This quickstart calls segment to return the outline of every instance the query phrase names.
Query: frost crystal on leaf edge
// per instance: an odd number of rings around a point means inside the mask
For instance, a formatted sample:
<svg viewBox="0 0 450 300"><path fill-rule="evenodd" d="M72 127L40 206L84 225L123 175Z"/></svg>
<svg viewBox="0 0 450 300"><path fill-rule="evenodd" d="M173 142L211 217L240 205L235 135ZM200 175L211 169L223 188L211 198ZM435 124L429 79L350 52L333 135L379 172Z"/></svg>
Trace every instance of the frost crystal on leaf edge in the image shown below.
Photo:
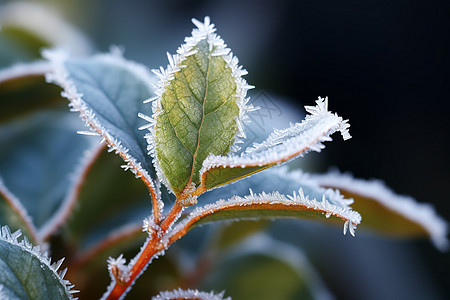
<svg viewBox="0 0 450 300"><path fill-rule="evenodd" d="M157 193L153 180L146 170L129 154L129 150L124 146L109 133L107 129L103 127L87 104L82 99L83 95L78 92L74 83L69 79L69 75L64 67L64 63L68 58L68 54L61 50L48 50L43 52L43 56L50 61L53 67L52 71L46 74L46 81L57 84L63 88L62 96L66 98L70 101L69 107L75 112L79 112L81 118L92 134L102 136L102 142L106 141L107 146L109 147L108 151L118 153L126 163L125 170L130 170L134 173L136 177L143 177L148 187ZM138 64L125 59L117 48L113 48L109 54L99 54L94 57L100 60L123 67L139 77L150 86L153 84L153 80L144 67ZM158 204L161 208L163 205L158 198Z"/></svg>
<svg viewBox="0 0 450 300"><path fill-rule="evenodd" d="M89 171L89 167L95 162L99 154L103 149L103 145L96 145L89 149L85 150L74 171L70 176L71 188L63 200L58 209L50 219L45 222L41 228L37 231L38 241L45 240L51 236L69 217L70 213L75 205L77 198L86 175Z"/></svg>
<svg viewBox="0 0 450 300"><path fill-rule="evenodd" d="M12 194L9 190L4 184L2 177L0 175L0 195L2 195L11 207L20 217L24 223L33 239L39 242L43 242L38 239L37 229L32 221L32 219L27 210L16 196Z"/></svg>
<svg viewBox="0 0 450 300"><path fill-rule="evenodd" d="M64 288L69 299L78 300L71 295L80 291L71 289L74 287L69 281L64 279L64 277L68 269L66 268L58 272L65 258L63 258L56 262L52 263L46 251L42 252L40 246L33 246L24 235L23 238L19 243L18 239L22 234L20 230L18 230L12 233L7 225L1 227L0 239L11 244L18 246L32 255L36 257L50 269L55 275L59 280L61 284Z"/></svg>
<svg viewBox="0 0 450 300"><path fill-rule="evenodd" d="M203 23L194 18L192 21L197 28L193 29L190 37L185 37L185 44L182 44L177 50L177 54L172 55L167 53L169 63L166 69L162 67L158 70L152 70L159 80L155 94L158 96L143 101L145 103L152 102L152 106L153 116L148 116L141 113L139 115L142 119L147 120L148 124L140 127L140 129L146 129L150 132L145 135L148 145L148 154L152 156L154 166L158 176L166 187L172 192L170 185L163 172L156 157L155 128L157 116L162 113L161 98L167 87L174 78L174 74L179 71L183 67L182 62L189 56L196 53L195 46L200 42L206 39L212 52L211 56L221 56L230 68L235 79L237 104L239 108L239 116L236 120L238 131L231 149L231 153L240 150L238 144L243 142L240 138L247 138L243 126L249 122L248 112L258 109L249 103L249 98L246 97L247 91L254 87L246 83L246 80L241 77L247 74L247 71L238 65L239 61L237 57L234 56L221 37L215 33L216 29L214 25L210 23L210 18L206 16Z"/></svg>
<svg viewBox="0 0 450 300"><path fill-rule="evenodd" d="M152 297L152 300L166 300L187 299L191 299L212 300L231 300L231 297L224 298L224 290L220 294L216 294L212 291L208 293L206 292L195 290L190 289L186 290L180 288L172 291L166 291L160 292L160 294L156 296Z"/></svg>
<svg viewBox="0 0 450 300"><path fill-rule="evenodd" d="M346 205L346 202L341 200L342 196L337 193L328 193L328 195L333 195L337 196L333 204L325 198L326 189L323 189L324 193L321 200L313 199L309 199L309 196L305 196L302 187L297 192L295 190L292 195L284 195L278 192L254 194L250 188L250 194L244 197L234 196L227 200L221 199L214 203L206 205L202 207L196 207L188 216L175 226L172 230L167 233L167 239L169 239L185 229L190 223L200 219L201 217L206 216L220 210L232 207L243 207L247 206L268 204L272 205L279 204L288 206L291 205L297 205L304 206L313 211L322 211L327 219L332 215L345 220L344 226L351 227L350 232L354 237L354 232L356 225L360 224L362 219L360 214ZM347 233L345 229L344 234Z"/></svg>
<svg viewBox="0 0 450 300"><path fill-rule="evenodd" d="M380 180L366 180L354 178L351 174L347 173L342 174L338 171L331 171L323 175L311 175L311 179L323 186L331 186L338 188L373 199L386 207L400 214L406 218L421 225L429 234L432 241L437 248L442 251L446 250L449 246L449 242L447 238L448 232L447 223L436 212L433 206L428 203L419 203L412 197L396 194Z"/></svg>
<svg viewBox="0 0 450 300"><path fill-rule="evenodd" d="M330 135L339 130L344 140L350 139L349 129L350 125L346 120L334 113L328 111L328 98L319 98L316 102L317 106L304 106L309 113L301 123L296 123L287 128L281 130L275 129L273 133L264 141L260 144L256 143L247 149L239 155L222 156L210 154L205 160L199 174L205 174L211 169L219 167L227 168L253 166L263 166L272 163L282 163L303 155L311 151L315 151L320 152L324 147L323 142L332 140Z"/></svg>

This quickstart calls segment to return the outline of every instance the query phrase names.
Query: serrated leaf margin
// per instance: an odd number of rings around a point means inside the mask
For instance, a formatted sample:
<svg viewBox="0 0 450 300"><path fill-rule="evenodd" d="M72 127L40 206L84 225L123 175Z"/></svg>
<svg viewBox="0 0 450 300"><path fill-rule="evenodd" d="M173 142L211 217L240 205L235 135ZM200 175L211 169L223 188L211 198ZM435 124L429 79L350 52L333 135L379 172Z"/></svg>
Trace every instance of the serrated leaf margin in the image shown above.
<svg viewBox="0 0 450 300"><path fill-rule="evenodd" d="M40 246L33 246L24 235L23 239L19 243L18 239L22 234L20 230L18 230L12 233L7 225L1 227L0 239L11 244L18 246L32 255L36 257L50 269L55 275L59 280L61 284L64 288L69 299L77 300L79 298L73 298L73 294L79 292L78 290L73 290L74 285L64 278L68 268L58 271L62 264L64 260L64 258L56 262L52 263L51 259L46 251L42 251Z"/></svg>
<svg viewBox="0 0 450 300"><path fill-rule="evenodd" d="M70 175L71 187L65 198L63 200L59 208L51 218L39 229L37 233L39 240L44 241L48 239L54 232L60 228L69 217L76 203L85 178L91 167L95 162L99 155L104 149L104 145L94 145L89 149L85 150L78 164L75 168L75 171Z"/></svg>
<svg viewBox="0 0 450 300"><path fill-rule="evenodd" d="M358 212L354 211L347 205L348 201L344 199L340 193L331 189L323 189L323 196L321 200L313 199L309 199L309 197L304 195L303 189L301 187L298 192L294 191L292 195L284 195L278 192L267 193L263 192L255 195L250 188L250 194L244 197L234 196L227 200L222 199L212 204L208 204L201 207L196 207L190 214L171 229L162 240L167 244L180 238L187 233L192 225L203 218L223 210L232 209L238 209L242 207L275 206L283 206L287 208L290 206L298 206L309 210L322 212L326 218L334 216L345 221L344 226L344 236L349 229L351 235L355 237L355 230L357 225L361 223L362 217ZM329 196L334 197L332 203L325 198L325 193Z"/></svg>
<svg viewBox="0 0 450 300"><path fill-rule="evenodd" d="M349 131L350 124L340 116L328 110L328 97L323 98L319 97L316 101L316 106L305 106L306 111L309 113L301 123L292 124L290 127L280 130L275 130L266 140L259 144L255 144L247 149L239 155L220 156L211 154L206 158L200 171L201 177L201 189L208 190L205 183L207 174L209 170L216 168L257 167L261 167L265 166L269 167L289 161L312 151L320 152L324 147L323 142L332 140L330 136L338 130L345 141L351 138ZM323 122L323 126L316 129L312 125ZM301 134L304 131L313 128L309 135ZM212 188L223 186L219 185Z"/></svg>
<svg viewBox="0 0 450 300"><path fill-rule="evenodd" d="M442 251L448 250L449 246L448 233L448 224L436 211L434 207L429 203L420 203L410 196L401 195L397 194L382 181L374 179L370 180L359 179L348 173L342 173L337 170L332 170L325 174L314 174L310 175L311 179L321 186L337 188L348 191L352 193L358 194L376 201L388 209L396 212L408 219L420 225L428 232L435 247Z"/></svg>
<svg viewBox="0 0 450 300"><path fill-rule="evenodd" d="M185 290L180 288L170 291L164 291L160 292L157 296L152 297L152 300L170 300L183 299L206 300L231 300L231 297L224 298L224 291L218 294L216 294L212 291L208 293L208 292L190 289Z"/></svg>
<svg viewBox="0 0 450 300"><path fill-rule="evenodd" d="M82 99L83 95L78 92L74 83L70 80L67 72L64 67L64 63L68 58L68 54L61 50L47 50L43 52L43 56L52 64L53 68L52 72L46 74L46 81L57 84L63 88L62 96L66 98L70 101L69 106L73 112L78 112L81 118L89 128L89 132L79 132L85 134L98 135L102 137L102 142L105 141L108 147L108 152L114 152L122 157L126 164L125 170L131 170L137 177L142 179L150 191L153 199L158 202L160 209L164 206L158 195L159 193L151 176L128 152L130 151L124 146L109 133L107 129L103 127L96 117L95 114ZM131 61L125 59L119 49L113 48L111 53L101 54L95 55L93 58L123 67L139 77L150 86L153 84L153 79L144 67Z"/></svg>
<svg viewBox="0 0 450 300"><path fill-rule="evenodd" d="M169 63L165 69L161 67L159 70L152 70L159 79L155 93L156 97L145 100L144 103L152 102L152 110L153 114L151 117L143 114L138 115L149 123L139 129L146 129L150 132L145 135L148 145L148 154L152 156L154 166L158 176L163 184L173 193L169 183L159 164L156 153L155 128L158 115L162 113L161 99L167 87L174 78L174 74L179 71L183 67L182 62L189 56L195 53L194 47L200 42L206 39L210 47L210 51L215 48L211 56L220 56L226 61L227 65L232 71L236 84L236 92L237 104L239 108L239 115L236 119L238 130L232 146L231 153L240 150L238 143L243 143L242 139L246 138L244 127L249 121L248 112L258 109L251 104L246 96L249 89L254 87L247 84L246 80L241 77L246 75L247 71L238 65L239 60L231 51L220 36L215 33L216 29L214 25L210 23L210 18L206 16L203 23L193 18L192 21L196 26L192 31L191 36L185 39L185 44L182 44L177 50L177 54L172 55L167 53Z"/></svg>

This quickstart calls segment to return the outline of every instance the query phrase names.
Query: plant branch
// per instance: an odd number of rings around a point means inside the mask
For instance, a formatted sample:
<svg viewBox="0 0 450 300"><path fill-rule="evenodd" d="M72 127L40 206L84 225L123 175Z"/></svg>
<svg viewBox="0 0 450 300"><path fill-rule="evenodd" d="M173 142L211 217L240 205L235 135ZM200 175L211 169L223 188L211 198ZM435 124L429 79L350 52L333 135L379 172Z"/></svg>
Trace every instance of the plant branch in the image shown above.
<svg viewBox="0 0 450 300"><path fill-rule="evenodd" d="M152 238L148 239L141 251L134 260L134 261L128 274L128 280L124 282L115 280L113 288L112 286L102 299L111 300L119 299L134 282L143 271L154 256L166 249L174 242L172 241L164 241L163 239L170 227L177 219L184 207L177 200L169 213L160 225L160 231L152 234Z"/></svg>

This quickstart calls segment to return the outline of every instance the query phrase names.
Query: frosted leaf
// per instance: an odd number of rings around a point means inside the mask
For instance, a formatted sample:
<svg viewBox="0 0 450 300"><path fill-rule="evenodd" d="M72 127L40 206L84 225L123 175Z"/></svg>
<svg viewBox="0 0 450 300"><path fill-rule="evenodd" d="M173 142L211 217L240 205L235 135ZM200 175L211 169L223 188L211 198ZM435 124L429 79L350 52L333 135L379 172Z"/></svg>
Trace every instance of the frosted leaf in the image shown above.
<svg viewBox="0 0 450 300"><path fill-rule="evenodd" d="M154 79L143 66L126 60L116 51L111 54L104 54L84 59L68 58L66 53L59 51L45 51L44 56L52 63L53 71L47 74L47 80L61 86L64 90L63 94L70 102L71 110L77 112L90 130L100 135L112 152L119 154L126 163L128 167L137 177L141 178L150 190L154 201L159 201L152 176L154 172L151 158L147 154L144 134L137 128L145 123L138 116L139 112L147 112L147 107L141 102L155 94L152 87ZM156 207L162 206L157 203Z"/></svg>
<svg viewBox="0 0 450 300"><path fill-rule="evenodd" d="M169 300L184 299L207 300L231 300L231 298L229 297L224 298L224 291L219 294L215 294L212 290L210 293L201 291L189 289L185 290L179 288L175 290L171 291L166 291L160 292L160 294L156 296L152 297L152 300Z"/></svg>
<svg viewBox="0 0 450 300"><path fill-rule="evenodd" d="M252 293L252 299L278 299L279 289L277 283L273 283L273 277L265 278L269 274L273 274L273 267L276 266L276 275L284 278L289 277L289 282L284 282L283 287L288 290L293 294L299 295L310 294L312 299L335 299L329 291L318 273L311 264L305 254L297 247L292 244L279 241L265 233L260 232L252 235L233 247L230 251L226 251L215 258L215 264L217 269L222 271L212 278L208 278L206 286L214 286L218 284L226 288L228 294L240 299L251 291ZM245 286L239 285L242 281L246 282ZM248 279L250 274L253 279Z"/></svg>
<svg viewBox="0 0 450 300"><path fill-rule="evenodd" d="M273 166L290 160L303 155L311 151L315 151L320 152L324 147L323 142L328 141L332 141L330 135L339 130L345 140L351 137L348 131L349 126L348 122L335 114L327 110L328 102L328 98L319 98L315 107L305 107L310 114L306 116L305 120L300 123L293 124L288 128L281 130L276 130L263 142L247 149L240 155L235 155L223 156L211 154L206 158L200 171L202 181L201 186L204 190L208 190L242 178Z"/></svg>
<svg viewBox="0 0 450 300"><path fill-rule="evenodd" d="M73 289L74 286L69 281L64 279L66 269L62 271L59 271L64 259L52 263L46 252L42 252L38 246L33 247L25 237L20 242L18 239L21 235L21 231L11 232L7 226L2 226L0 236L0 253L2 253L0 260L2 266L9 266L1 268L0 273L0 283L2 295L7 295L5 299L12 297L16 297L26 299L31 295L37 299L74 299L72 294L79 292Z"/></svg>
<svg viewBox="0 0 450 300"><path fill-rule="evenodd" d="M51 71L51 65L47 62L43 62L40 61L36 62L24 64L23 63L14 65L8 68L0 70L0 84L3 84L8 81L15 80L26 77L35 76L42 76L47 72Z"/></svg>
<svg viewBox="0 0 450 300"><path fill-rule="evenodd" d="M243 197L235 196L227 200L222 199L214 203L195 208L167 234L170 241L174 241L187 233L187 231L200 224L213 221L232 220L274 218L281 218L285 217L296 218L330 219L323 216L328 215L334 219L339 219L344 220L347 228L351 225L351 232L353 236L357 225L361 223L361 215L343 202L338 202L332 203L324 197L319 200L306 196L301 188L290 195L286 196L278 192L254 194L251 189L249 195Z"/></svg>
<svg viewBox="0 0 450 300"><path fill-rule="evenodd" d="M34 113L44 107L57 106L61 103L60 88L46 83L45 80L45 73L51 71L51 65L47 62L39 62L16 64L8 68L0 70L0 122L7 122L15 118L26 116L30 113Z"/></svg>
<svg viewBox="0 0 450 300"><path fill-rule="evenodd" d="M0 150L0 192L12 209L18 213L25 222L25 227L20 226L19 228L27 228L27 232L34 242L40 243L51 235L66 220L72 209L77 198L80 186L83 181L87 171L100 149L91 139L76 134L76 130L82 127L75 115L70 114L56 110L41 110L26 116L26 123L21 117L3 124L0 128L0 138L2 146ZM6 216L3 220L10 220L10 216ZM0 209L0 218L3 213L4 209ZM7 222L16 228L14 224ZM43 84L48 85L43 80Z"/></svg>
<svg viewBox="0 0 450 300"><path fill-rule="evenodd" d="M157 96L146 102L152 102L153 117L143 114L139 115L149 123L140 128L150 131L146 136L149 154L154 157L153 161L159 177L166 186L178 196L185 193L181 198L188 197L186 190L193 184L197 187L200 182L199 171L205 158L211 153L218 155L226 155L234 148L240 137L245 137L243 126L248 111L254 109L246 97L247 90L251 88L241 76L248 74L238 63L238 59L234 57L222 39L215 33L216 29L207 16L203 23L193 18L193 23L197 26L179 49L175 55L167 54L169 62L166 69L162 68L153 71L159 79L156 92ZM191 198L189 202L194 203L195 199Z"/></svg>
<svg viewBox="0 0 450 300"><path fill-rule="evenodd" d="M6 215L14 220L20 219L20 222L15 221L14 223L19 223L14 227L21 228L26 228L33 240L37 240L37 230L35 226L32 221L31 217L28 213L26 209L22 204L18 198L14 195L9 190L4 184L3 180L0 175L0 196L6 201L2 205L9 206L4 208L0 206L1 207L0 211L3 212L4 210ZM13 217L17 214L17 218ZM2 219L7 219L6 217Z"/></svg>
<svg viewBox="0 0 450 300"><path fill-rule="evenodd" d="M67 23L55 10L49 8L49 6L40 4L35 2L15 1L2 5L0 12L0 17L2 28L7 29L8 27L19 28L24 31L35 39L40 40L48 46L70 49L75 55L85 55L91 53L94 47L88 39L76 28Z"/></svg>
<svg viewBox="0 0 450 300"><path fill-rule="evenodd" d="M363 215L365 220L362 226L373 230L380 231L387 234L403 236L429 236L434 244L439 249L444 250L448 248L448 236L447 222L441 218L430 204L426 203L419 203L411 197L396 194L382 182L378 180L368 180L358 179L349 174L342 174L337 171L333 171L323 175L311 175L310 179L316 182L322 186L336 188L347 196L355 199L353 206L356 209ZM348 227L351 234L352 227Z"/></svg>

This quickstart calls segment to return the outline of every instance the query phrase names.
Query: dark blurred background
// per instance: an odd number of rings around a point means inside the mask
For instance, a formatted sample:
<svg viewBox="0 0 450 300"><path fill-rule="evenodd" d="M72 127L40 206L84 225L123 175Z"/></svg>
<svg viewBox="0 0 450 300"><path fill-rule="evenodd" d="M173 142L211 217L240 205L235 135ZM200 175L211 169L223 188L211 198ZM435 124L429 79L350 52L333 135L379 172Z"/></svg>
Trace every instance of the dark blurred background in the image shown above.
<svg viewBox="0 0 450 300"><path fill-rule="evenodd" d="M52 5L61 11L62 15L91 39L99 51L107 51L112 43L125 46L125 56L154 68L167 64L166 51L173 53L193 26L190 19L210 16L219 33L250 73L245 78L260 91L287 99L298 105L312 105L319 95L329 97L331 110L350 120L352 139L344 144L338 135L321 154L310 154L304 158L313 161L314 171L325 171L332 165L343 171L350 171L357 177L382 179L396 192L413 196L420 202L431 202L445 219L450 220L450 207L447 186L450 182L449 162L450 144L448 105L450 90L450 1L390 0L356 0L338 1L334 0L220 1L120 1L114 0L84 1L41 1ZM450 254L439 253L428 241L416 242L424 264L445 296L450 297L447 285L450 280Z"/></svg>

